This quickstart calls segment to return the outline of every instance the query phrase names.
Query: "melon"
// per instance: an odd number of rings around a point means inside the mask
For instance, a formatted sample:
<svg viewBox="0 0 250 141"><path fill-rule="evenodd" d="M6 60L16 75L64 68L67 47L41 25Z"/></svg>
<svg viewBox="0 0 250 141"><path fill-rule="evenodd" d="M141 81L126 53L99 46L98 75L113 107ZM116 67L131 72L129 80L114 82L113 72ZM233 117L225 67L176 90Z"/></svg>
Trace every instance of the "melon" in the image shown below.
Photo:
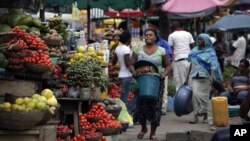
<svg viewBox="0 0 250 141"><path fill-rule="evenodd" d="M22 17L18 14L9 14L8 17L8 24L12 26L13 28L21 18Z"/></svg>
<svg viewBox="0 0 250 141"><path fill-rule="evenodd" d="M4 24L0 24L0 33L7 32L9 32L11 29L12 28L8 25Z"/></svg>
<svg viewBox="0 0 250 141"><path fill-rule="evenodd" d="M19 25L20 28L25 30L28 31L29 29L29 27L25 25Z"/></svg>
<svg viewBox="0 0 250 141"><path fill-rule="evenodd" d="M28 26L32 25L32 16L28 15L29 16L26 16L22 18L18 21L16 25L24 25Z"/></svg>
<svg viewBox="0 0 250 141"><path fill-rule="evenodd" d="M34 18L33 17L32 22L35 27L40 27L42 23L40 19L38 18Z"/></svg>

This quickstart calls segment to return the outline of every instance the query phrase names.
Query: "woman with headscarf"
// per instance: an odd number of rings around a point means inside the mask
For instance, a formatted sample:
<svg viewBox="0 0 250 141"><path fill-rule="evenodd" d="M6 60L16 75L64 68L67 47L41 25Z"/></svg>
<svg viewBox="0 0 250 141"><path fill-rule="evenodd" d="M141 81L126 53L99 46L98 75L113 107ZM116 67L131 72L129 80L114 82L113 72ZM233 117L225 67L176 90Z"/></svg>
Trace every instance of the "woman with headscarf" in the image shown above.
<svg viewBox="0 0 250 141"><path fill-rule="evenodd" d="M190 51L188 58L191 62L192 67L191 68L190 76L192 79L192 84L193 94L192 99L194 114L194 119L189 122L193 124L198 122L198 118L199 116L203 116L203 123L207 123L208 109L208 105L211 88L211 85L213 81L218 81L223 79L221 73L220 66L219 66L215 50L212 46L212 42L207 34L199 34L196 41L197 46Z"/></svg>
<svg viewBox="0 0 250 141"><path fill-rule="evenodd" d="M166 51L163 47L157 45L156 42L157 36L157 32L152 29L148 29L144 31L145 45L141 47L136 48L133 52L131 60L132 60L132 64L133 64L138 61L142 60L146 60L151 62L157 65L159 72L160 77L164 79L169 73L171 69L171 67L168 59L168 55ZM148 130L146 122L147 120L151 122L151 126L150 139L152 140L156 140L156 138L155 133L157 128L160 124L161 114L162 101L162 97L164 90L164 81L161 81L160 85L160 89L158 94L158 99L156 100L151 99L146 101L138 97L137 101L136 110L139 121L141 125L141 130L137 137L141 140L147 132ZM131 70L134 77L137 75L135 70L133 66L131 66Z"/></svg>

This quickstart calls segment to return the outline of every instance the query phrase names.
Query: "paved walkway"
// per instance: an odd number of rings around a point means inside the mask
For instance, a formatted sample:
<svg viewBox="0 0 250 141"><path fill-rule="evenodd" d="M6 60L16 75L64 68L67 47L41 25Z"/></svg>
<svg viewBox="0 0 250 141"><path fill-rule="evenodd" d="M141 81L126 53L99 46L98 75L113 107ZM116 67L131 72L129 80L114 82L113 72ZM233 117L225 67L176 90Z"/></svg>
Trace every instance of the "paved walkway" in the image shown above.
<svg viewBox="0 0 250 141"><path fill-rule="evenodd" d="M159 126L156 133L158 140L163 141L210 141L210 140L212 136L215 131L221 128L226 128L224 127L216 127L216 128L212 126L212 121L211 116L212 118L211 110L209 110L209 114L210 124L204 124L200 122L201 123L195 124L189 124L189 122L192 118L194 114L184 115L186 116L177 117L174 112L167 112L167 115L163 116L162 116L160 128ZM136 137L140 130L140 125L134 125L133 127L129 128L128 129L128 130L117 137L116 140L121 141L134 141L138 140L137 137ZM238 117L231 117L229 121L230 124L240 124L240 118ZM149 140L149 132L148 132L141 141L145 141ZM148 123L148 129L150 129L150 125Z"/></svg>

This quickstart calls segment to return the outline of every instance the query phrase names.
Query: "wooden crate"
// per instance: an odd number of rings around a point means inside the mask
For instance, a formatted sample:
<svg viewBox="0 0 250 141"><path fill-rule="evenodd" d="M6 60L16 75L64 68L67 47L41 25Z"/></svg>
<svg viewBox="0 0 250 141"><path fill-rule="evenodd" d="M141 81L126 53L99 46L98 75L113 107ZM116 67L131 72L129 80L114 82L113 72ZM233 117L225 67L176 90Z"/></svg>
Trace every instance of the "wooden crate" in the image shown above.
<svg viewBox="0 0 250 141"><path fill-rule="evenodd" d="M54 125L46 125L42 126L38 126L32 129L24 131L20 131L4 130L0 130L0 140L3 141L38 141L55 141L56 139L56 126Z"/></svg>

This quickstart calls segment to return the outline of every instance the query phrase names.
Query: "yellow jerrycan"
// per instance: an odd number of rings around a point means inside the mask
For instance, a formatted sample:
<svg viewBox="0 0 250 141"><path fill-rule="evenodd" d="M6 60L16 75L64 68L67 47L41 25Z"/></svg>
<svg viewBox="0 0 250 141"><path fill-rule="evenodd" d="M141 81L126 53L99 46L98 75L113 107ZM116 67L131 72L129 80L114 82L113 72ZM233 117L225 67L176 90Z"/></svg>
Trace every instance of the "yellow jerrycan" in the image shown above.
<svg viewBox="0 0 250 141"><path fill-rule="evenodd" d="M228 106L228 102L227 97L213 97L212 100L212 107L213 119L213 123L215 126L222 127L228 126L229 120Z"/></svg>

